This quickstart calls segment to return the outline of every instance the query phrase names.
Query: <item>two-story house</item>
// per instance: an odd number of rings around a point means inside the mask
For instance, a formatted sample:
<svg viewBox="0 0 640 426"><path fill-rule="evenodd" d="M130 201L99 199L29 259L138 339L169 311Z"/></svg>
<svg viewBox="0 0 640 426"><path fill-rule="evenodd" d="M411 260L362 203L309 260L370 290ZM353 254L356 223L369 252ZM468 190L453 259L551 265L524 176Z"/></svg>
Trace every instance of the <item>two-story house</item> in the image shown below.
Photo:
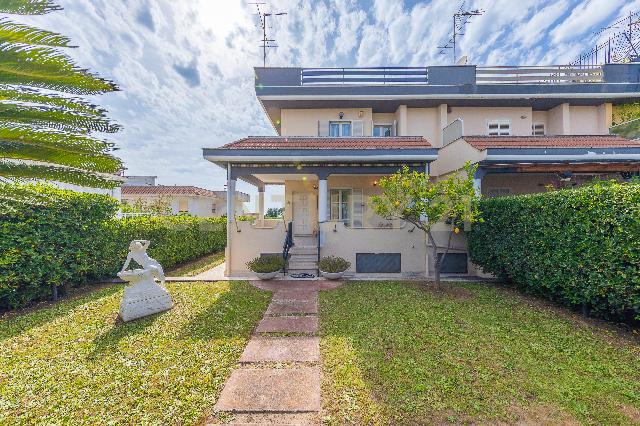
<svg viewBox="0 0 640 426"><path fill-rule="evenodd" d="M627 179L640 170L640 143L609 134L613 105L636 101L640 96L640 63L583 67L563 66L501 67L447 66L407 68L255 68L255 92L278 136L250 136L217 148L204 148L204 157L227 170L227 190L233 193L238 178L257 187L259 219L253 223L228 220L227 276L248 275L245 262L257 256L281 253L289 221L295 244L288 264L291 272L316 272L315 260L328 254L344 257L352 262L351 273L394 277L429 275L431 271L426 236L408 223L385 220L374 213L368 199L379 191L377 180L405 166L438 177L458 172L467 161L479 165L474 179L477 191L486 197L544 191L548 185L579 184L597 176ZM285 185L285 220L263 219L265 185ZM450 273L478 273L467 260L464 236L460 235L444 268Z"/></svg>

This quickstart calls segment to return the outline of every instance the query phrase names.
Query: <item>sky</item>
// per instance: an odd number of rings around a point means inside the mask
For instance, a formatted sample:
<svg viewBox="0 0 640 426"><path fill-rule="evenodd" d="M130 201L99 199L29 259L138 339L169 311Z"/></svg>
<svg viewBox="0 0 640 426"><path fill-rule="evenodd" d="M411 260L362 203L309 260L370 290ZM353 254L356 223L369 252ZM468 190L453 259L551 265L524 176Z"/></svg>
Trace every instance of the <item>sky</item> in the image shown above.
<svg viewBox="0 0 640 426"><path fill-rule="evenodd" d="M16 17L11 19L66 34L78 48L66 50L80 66L116 82L122 90L91 99L108 110L112 119L123 126L123 131L106 137L120 147L116 154L122 158L130 175L157 175L159 184L193 185L216 190L224 189L225 171L202 158L202 148L219 146L249 135L271 135L275 134L255 96L253 67L262 65L260 42L262 34L253 1L217 0L56 0L65 9L42 16ZM267 2L262 11L287 12L286 16L270 19L268 32L279 46L268 51L267 66L345 67L368 66L418 66L451 64L451 54L441 55L437 46L446 42L451 32L451 15L462 3L450 0L417 1L413 0L257 0ZM460 41L458 52L467 56L472 65L543 65L568 63L608 33L594 34L602 28L633 11L640 11L640 0L490 0L466 1L465 9L484 9L485 13L471 21ZM255 196L255 187L240 182L238 189Z"/></svg>

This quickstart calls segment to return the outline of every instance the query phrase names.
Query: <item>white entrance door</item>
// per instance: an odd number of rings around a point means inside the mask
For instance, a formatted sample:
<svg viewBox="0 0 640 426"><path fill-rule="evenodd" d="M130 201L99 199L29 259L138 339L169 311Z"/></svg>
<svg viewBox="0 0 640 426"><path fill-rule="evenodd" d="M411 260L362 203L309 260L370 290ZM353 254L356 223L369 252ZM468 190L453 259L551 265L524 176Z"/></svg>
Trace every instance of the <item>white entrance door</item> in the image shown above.
<svg viewBox="0 0 640 426"><path fill-rule="evenodd" d="M312 235L311 216L311 211L313 203L313 194L304 192L293 192L293 231L294 235Z"/></svg>

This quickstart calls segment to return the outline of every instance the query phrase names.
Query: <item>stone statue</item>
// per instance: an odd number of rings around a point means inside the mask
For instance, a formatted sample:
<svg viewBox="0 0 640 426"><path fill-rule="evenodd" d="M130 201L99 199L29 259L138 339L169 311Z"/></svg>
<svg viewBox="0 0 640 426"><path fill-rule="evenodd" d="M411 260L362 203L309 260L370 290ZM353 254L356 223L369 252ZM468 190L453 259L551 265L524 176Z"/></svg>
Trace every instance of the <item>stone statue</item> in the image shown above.
<svg viewBox="0 0 640 426"><path fill-rule="evenodd" d="M145 252L151 243L147 240L134 240L130 244L126 261L121 270L117 275L129 284L125 287L123 298L120 305L120 316L125 322L170 309L173 305L170 294L163 286L165 282L165 276L161 265ZM143 269L126 270L133 259ZM159 280L161 285L155 282L155 278Z"/></svg>

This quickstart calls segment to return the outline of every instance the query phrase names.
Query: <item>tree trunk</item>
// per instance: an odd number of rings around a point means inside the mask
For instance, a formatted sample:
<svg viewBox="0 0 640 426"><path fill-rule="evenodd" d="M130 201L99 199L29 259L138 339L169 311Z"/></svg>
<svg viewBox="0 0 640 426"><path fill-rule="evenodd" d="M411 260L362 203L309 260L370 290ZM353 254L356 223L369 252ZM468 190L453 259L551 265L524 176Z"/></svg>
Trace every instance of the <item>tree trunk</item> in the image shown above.
<svg viewBox="0 0 640 426"><path fill-rule="evenodd" d="M432 246L432 257L434 268L434 277L435 285L436 289L440 290L440 279L441 259L438 258L437 246L435 240L432 235L430 230L428 233L428 237L430 242Z"/></svg>

